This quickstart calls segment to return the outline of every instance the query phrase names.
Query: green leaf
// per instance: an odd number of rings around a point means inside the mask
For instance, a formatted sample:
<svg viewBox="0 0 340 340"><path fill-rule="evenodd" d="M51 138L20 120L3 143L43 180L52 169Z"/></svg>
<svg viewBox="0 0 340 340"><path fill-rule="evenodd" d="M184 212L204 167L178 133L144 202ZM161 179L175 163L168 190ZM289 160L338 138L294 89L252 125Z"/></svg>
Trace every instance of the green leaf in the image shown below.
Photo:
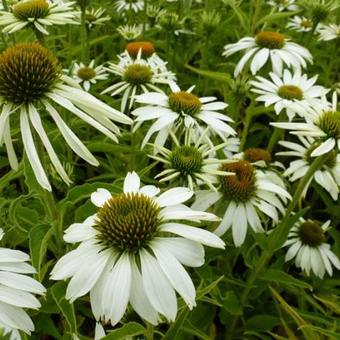
<svg viewBox="0 0 340 340"><path fill-rule="evenodd" d="M315 299L316 299L321 302L327 307L335 313L340 315L340 308L339 299L335 296L329 296L328 298L315 295L313 295Z"/></svg>
<svg viewBox="0 0 340 340"><path fill-rule="evenodd" d="M272 315L260 314L248 319L245 325L246 329L248 330L261 332L268 331L272 330L275 326L280 324L280 321L278 317Z"/></svg>
<svg viewBox="0 0 340 340"><path fill-rule="evenodd" d="M203 76L204 77L221 82L225 82L229 83L231 80L231 78L229 74L220 72L204 70L198 69L187 64L185 67L198 74Z"/></svg>
<svg viewBox="0 0 340 340"><path fill-rule="evenodd" d="M270 282L274 282L281 283L285 285L289 286L293 285L302 288L306 288L312 290L312 286L305 282L297 279L286 273L280 270L270 269L269 269L259 276L259 279Z"/></svg>
<svg viewBox="0 0 340 340"><path fill-rule="evenodd" d="M128 323L121 327L111 332L101 340L121 340L128 339L134 336L142 335L145 331L145 327L136 322L128 322Z"/></svg>
<svg viewBox="0 0 340 340"><path fill-rule="evenodd" d="M186 325L182 327L182 330L186 333L193 335L198 338L201 339L206 340L210 340L211 338L210 336L206 334L196 327L191 323L188 321L184 324Z"/></svg>
<svg viewBox="0 0 340 340"><path fill-rule="evenodd" d="M326 335L328 340L339 340L339 332L337 332L326 329L311 325L304 325L299 328L304 329L308 328L321 334Z"/></svg>
<svg viewBox="0 0 340 340"><path fill-rule="evenodd" d="M87 183L71 188L64 199L58 202L58 208L62 215L63 214L69 205L76 204L81 201L85 199L88 199L93 192L94 192L99 188L104 188L110 191L111 192L117 192L117 188L111 184L98 182L94 182L96 183Z"/></svg>
<svg viewBox="0 0 340 340"><path fill-rule="evenodd" d="M224 277L225 276L222 276L220 277L207 286L203 288L197 290L197 295L196 299L199 300L203 297L211 292L218 284Z"/></svg>
<svg viewBox="0 0 340 340"><path fill-rule="evenodd" d="M287 18L297 14L299 12L297 11L293 12L293 11L291 12L284 12L274 13L267 15L263 17L256 23L256 27L265 23L272 22L270 21L275 21L275 22L282 19L287 19Z"/></svg>
<svg viewBox="0 0 340 340"><path fill-rule="evenodd" d="M177 339L177 337L181 329L189 314L189 309L186 307L184 307L180 312L176 319L176 321L171 325L163 338L163 340L170 340Z"/></svg>
<svg viewBox="0 0 340 340"><path fill-rule="evenodd" d="M58 282L52 286L51 291L52 296L58 307L62 313L68 325L70 331L74 333L77 333L77 325L75 313L73 305L74 304L70 304L65 298L66 286L68 285L64 282Z"/></svg>
<svg viewBox="0 0 340 340"><path fill-rule="evenodd" d="M227 291L222 299L223 301L223 308L229 313L233 315L241 315L242 313L241 303L240 303L239 299L235 293L234 291Z"/></svg>
<svg viewBox="0 0 340 340"><path fill-rule="evenodd" d="M300 326L304 326L309 325L299 314L297 310L289 305L274 288L270 287L270 289L275 299L279 302L281 306L291 317L300 328L305 338L309 340L319 340L320 338L317 333L312 330L308 328L303 328Z"/></svg>
<svg viewBox="0 0 340 340"><path fill-rule="evenodd" d="M237 1L233 0L224 0L224 3L230 6L233 10L237 16L240 24L246 32L249 30L250 25L248 17L248 15L242 11L242 10L239 6Z"/></svg>
<svg viewBox="0 0 340 340"><path fill-rule="evenodd" d="M29 233L29 244L32 264L38 271L39 280L41 281L43 278L41 275L41 268L47 248L49 239L53 233L53 229L50 225L46 224L39 224L32 228Z"/></svg>

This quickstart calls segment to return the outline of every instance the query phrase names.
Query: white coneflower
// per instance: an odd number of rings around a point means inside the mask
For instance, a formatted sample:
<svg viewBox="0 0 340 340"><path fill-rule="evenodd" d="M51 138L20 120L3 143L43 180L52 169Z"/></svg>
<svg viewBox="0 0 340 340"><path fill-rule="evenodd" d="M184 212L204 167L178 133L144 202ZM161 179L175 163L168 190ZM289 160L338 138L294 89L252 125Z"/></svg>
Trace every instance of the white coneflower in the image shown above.
<svg viewBox="0 0 340 340"><path fill-rule="evenodd" d="M126 40L132 40L136 39L142 34L143 30L143 25L139 25L133 24L135 25L122 25L117 28L118 33Z"/></svg>
<svg viewBox="0 0 340 340"><path fill-rule="evenodd" d="M313 109L309 111L309 115L306 115L305 122L291 122L283 123L285 122L271 123L271 125L281 128L291 130L290 133L300 136L306 136L319 137L321 144L311 153L311 157L316 157L327 153L332 150L337 146L339 152L340 148L340 113L337 109L337 95L334 91L333 96L332 105L325 100L319 102L321 104L315 103Z"/></svg>
<svg viewBox="0 0 340 340"><path fill-rule="evenodd" d="M287 141L281 141L278 143L291 151L286 151L278 152L277 155L298 157L298 160L292 161L283 175L288 177L291 182L295 181L305 176L313 160L311 153L319 146L320 142L316 142L312 137L305 137L299 136L300 144ZM321 168L315 172L310 180L306 185L303 194L304 197L313 179L316 182L328 192L334 200L338 200L340 181L340 154L333 150L330 151Z"/></svg>
<svg viewBox="0 0 340 340"><path fill-rule="evenodd" d="M174 181L181 185L188 186L191 190L202 185L207 185L211 189L216 191L215 185L218 183L218 176L225 176L229 173L220 170L221 164L227 162L226 158L223 160L215 158L217 150L225 148L225 143L215 146L211 146L201 142L204 137L204 132L194 143L189 129L189 133L186 133L184 143L180 145L180 143L175 135L171 133L172 139L175 144L171 150L159 145L153 145L157 152L157 155L148 155L152 158L164 164L165 169L157 175L156 174L155 179L160 179L160 182L169 181Z"/></svg>
<svg viewBox="0 0 340 340"><path fill-rule="evenodd" d="M287 27L298 32L309 32L312 30L313 26L313 21L303 16L294 16L294 17L289 19L289 21L287 25Z"/></svg>
<svg viewBox="0 0 340 340"><path fill-rule="evenodd" d="M340 25L335 24L331 24L327 25L322 24L318 29L319 36L319 40L328 41L336 39L340 39Z"/></svg>
<svg viewBox="0 0 340 340"><path fill-rule="evenodd" d="M93 28L95 26L99 25L103 25L103 24L111 19L110 16L106 16L104 15L106 10L104 8L100 8L94 9L96 8L89 8L91 9L86 9L85 16L85 21L89 29Z"/></svg>
<svg viewBox="0 0 340 340"><path fill-rule="evenodd" d="M140 179L134 171L126 175L123 193L113 195L105 189L99 189L91 195L92 202L99 208L96 214L88 218L82 223L75 223L66 230L64 240L70 243L81 243L78 247L61 258L52 271L52 279L59 280L71 278L66 291L66 299L73 301L89 292L92 309L95 318L115 325L121 320L129 302L134 310L144 319L153 324L157 324L162 313L169 321L174 321L177 313L176 290L191 310L195 305L195 287L183 265L191 267L201 266L204 262L204 249L202 244L218 248L224 248L224 242L215 235L203 229L191 226L183 221L213 221L217 219L215 215L191 209L182 204L193 196L193 192L186 188L176 187L159 194L159 189L151 185L140 187Z"/></svg>
<svg viewBox="0 0 340 340"><path fill-rule="evenodd" d="M196 192L196 200L192 207L194 209L206 210L218 201L224 204L226 201L228 205L222 220L215 232L218 236L224 235L231 226L234 245L238 247L242 245L246 237L248 225L252 228L254 232L264 232L261 220L259 216L263 213L273 220L277 224L279 217L279 212L284 214L285 210L284 205L291 196L283 187L272 180L272 173L267 174L265 171L255 169L250 162L244 160L240 160L224 164L220 170L234 173L234 175L220 176L220 189L218 193L209 190Z"/></svg>
<svg viewBox="0 0 340 340"><path fill-rule="evenodd" d="M198 97L191 93L195 87L193 86L186 91L181 90L175 82L169 83L172 93L169 94L151 92L143 94L137 97L136 102L148 105L138 108L131 113L136 116L135 121L138 123L156 119L149 129L142 143L143 148L154 133L158 132L155 142L158 145L163 146L171 130L177 127L184 129L191 128L195 132L200 132L196 135L202 134L208 126L211 134L217 134L223 140L230 136L236 134L235 130L228 125L227 122L232 122L232 119L226 115L216 111L225 109L228 105L220 101L215 101L216 97Z"/></svg>
<svg viewBox="0 0 340 340"><path fill-rule="evenodd" d="M272 65L273 71L277 74L281 76L284 64L295 69L306 68L307 66L307 62L312 62L312 56L307 49L297 44L290 41L284 35L277 32L263 31L258 33L255 37L247 37L243 38L238 42L233 44L229 44L224 47L223 55L227 57L241 50L246 50L246 52L237 65L234 72L234 76L237 77L244 68L248 61L252 60L250 64L251 73L254 75L270 60Z"/></svg>
<svg viewBox="0 0 340 340"><path fill-rule="evenodd" d="M295 11L299 10L299 6L296 4L296 0L270 0L266 3L272 7L273 7L278 11L280 12L285 11Z"/></svg>
<svg viewBox="0 0 340 340"><path fill-rule="evenodd" d="M89 90L92 84L96 84L98 80L104 80L108 78L108 74L105 68L101 65L95 66L95 60L93 60L86 66L85 64L81 63L76 63L73 65L72 72L73 79L78 83L81 84L86 91L90 91Z"/></svg>
<svg viewBox="0 0 340 340"><path fill-rule="evenodd" d="M131 57L127 51L117 57L120 59L119 64L109 63L108 71L122 79L110 86L101 93L103 94L110 93L112 97L123 93L121 103L121 110L131 109L138 94L152 91L163 92L158 86L160 85L169 84L169 82L175 80L175 75L166 69L165 64L153 55L146 59L142 58L142 52L141 48L135 58Z"/></svg>
<svg viewBox="0 0 340 340"><path fill-rule="evenodd" d="M0 131L0 141L5 143L10 164L15 170L18 166L18 162L11 137L10 120L17 121L20 115L20 130L25 151L34 173L40 185L47 190L52 190L34 143L34 138L32 132L32 127L34 128L50 158L53 165L60 176L67 183L71 182L50 142L42 122L43 117L42 112L47 112L53 120L66 142L77 155L93 165L98 165L98 162L76 135L71 130L62 118L57 109L63 108L75 115L103 133L113 140L117 141L118 128L112 121L130 125L131 119L122 113L110 107L76 86L72 80L62 75L58 60L45 48L35 43L21 43L7 49L0 56L0 96L1 100Z"/></svg>
<svg viewBox="0 0 340 340"><path fill-rule="evenodd" d="M149 41L136 41L132 42L126 43L125 50L121 55L122 58L126 58L127 53L130 57L134 59L138 58L140 51L141 58L146 59L149 63L156 64L158 68L159 68L161 72L168 72L167 63L163 59L159 57L154 46L154 44ZM177 79L173 74L172 80Z"/></svg>
<svg viewBox="0 0 340 340"><path fill-rule="evenodd" d="M283 246L290 246L285 257L285 261L291 261L295 256L295 265L305 271L308 276L311 271L320 278L324 277L326 271L331 277L333 273L332 264L335 268L340 269L340 262L337 256L331 251L330 246L326 241L325 233L330 224L330 220L321 225L317 222L300 218L298 222L292 227L287 240Z"/></svg>
<svg viewBox="0 0 340 340"><path fill-rule="evenodd" d="M53 25L78 24L77 19L79 16L79 12L74 9L75 2L67 2L59 1L51 2L44 0L25 0L17 2L12 8L10 12L0 11L0 25L5 26L2 31L5 33L13 33L25 27L32 27L44 34L49 34L46 27Z"/></svg>
<svg viewBox="0 0 340 340"><path fill-rule="evenodd" d="M302 75L300 70L295 70L293 74L289 70L285 69L282 77L280 77L274 73L269 73L271 81L259 76L256 77L256 81L251 81L250 83L253 87L251 91L261 95L256 98L257 101L264 102L264 106L267 107L274 104L274 109L277 115L284 109L290 121L295 117L295 114L304 117L309 109L318 101L327 94L328 90L322 86L314 85L318 77L318 74L308 80L307 74Z"/></svg>
<svg viewBox="0 0 340 340"><path fill-rule="evenodd" d="M22 331L29 335L34 331L34 325L24 308L37 309L41 306L39 300L33 294L43 295L46 291L42 284L27 275L36 273L36 270L26 262L29 261L29 257L25 252L0 247L0 328L3 332L2 335L7 336L12 340L20 340L21 338L19 331ZM3 235L2 229L0 229L1 239Z"/></svg>
<svg viewBox="0 0 340 340"><path fill-rule="evenodd" d="M142 11L144 8L144 1L142 0L115 0L114 6L118 12L132 11L137 13L138 12Z"/></svg>

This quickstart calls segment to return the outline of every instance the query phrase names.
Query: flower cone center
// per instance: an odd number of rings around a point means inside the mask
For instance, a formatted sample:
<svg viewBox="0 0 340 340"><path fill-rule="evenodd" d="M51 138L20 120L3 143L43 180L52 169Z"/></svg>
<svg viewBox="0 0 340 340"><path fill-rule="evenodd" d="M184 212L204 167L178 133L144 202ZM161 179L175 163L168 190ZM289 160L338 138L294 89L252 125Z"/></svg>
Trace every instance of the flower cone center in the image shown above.
<svg viewBox="0 0 340 340"><path fill-rule="evenodd" d="M79 68L79 70L77 72L78 77L82 79L83 80L89 80L93 79L96 75L96 73L94 69L86 66L86 67Z"/></svg>
<svg viewBox="0 0 340 340"><path fill-rule="evenodd" d="M196 114L200 111L202 105L198 97L188 92L182 91L178 92L170 93L169 98L169 107L175 112L184 114L192 116Z"/></svg>
<svg viewBox="0 0 340 340"><path fill-rule="evenodd" d="M180 146L173 151L170 156L171 168L175 169L185 176L198 172L201 170L203 163L203 158L201 152L196 148L192 146Z"/></svg>
<svg viewBox="0 0 340 340"><path fill-rule="evenodd" d="M22 1L13 6L13 15L18 19L25 21L29 19L35 19L42 18L46 17L49 13L49 7L48 3L44 0L31 0L27 1Z"/></svg>
<svg viewBox="0 0 340 340"><path fill-rule="evenodd" d="M246 160L250 162L264 161L267 165L268 164L271 162L271 155L267 150L260 148L249 148L245 150L244 155Z"/></svg>
<svg viewBox="0 0 340 340"><path fill-rule="evenodd" d="M10 103L20 104L33 102L39 99L49 92L58 80L60 76L60 66L58 61L48 49L36 43L20 43L6 49L0 56L0 96Z"/></svg>
<svg viewBox="0 0 340 340"><path fill-rule="evenodd" d="M99 231L98 239L107 247L112 247L121 251L129 251L134 252L145 246L153 236L160 222L159 215L160 209L156 203L148 196L138 193L123 193L109 199L100 209L97 214L97 219L94 227Z"/></svg>
<svg viewBox="0 0 340 340"><path fill-rule="evenodd" d="M284 85L278 88L278 95L282 98L290 100L296 99L298 100L302 100L303 98L303 91L298 87L294 85Z"/></svg>
<svg viewBox="0 0 340 340"><path fill-rule="evenodd" d="M227 199L229 200L245 202L253 197L256 189L256 179L254 167L247 161L241 160L236 162L224 164L221 169L223 171L230 172L234 172L236 175L220 176L221 185L221 189Z"/></svg>
<svg viewBox="0 0 340 340"><path fill-rule="evenodd" d="M265 31L258 33L255 38L255 41L257 45L263 48L276 49L280 49L284 46L285 42L285 38L282 34L275 32L268 31Z"/></svg>
<svg viewBox="0 0 340 340"><path fill-rule="evenodd" d="M328 137L332 137L336 139L340 139L340 112L336 111L329 111L323 113L319 120L318 125L322 131L323 130L326 133Z"/></svg>
<svg viewBox="0 0 340 340"><path fill-rule="evenodd" d="M123 75L123 80L133 85L138 85L145 84L151 81L152 77L152 72L150 67L145 65L139 64L133 64L128 66Z"/></svg>
<svg viewBox="0 0 340 340"><path fill-rule="evenodd" d="M139 41L137 42L133 42L129 43L126 45L126 49L130 55L131 57L135 58L140 50L142 51L142 57L148 57L152 55L155 51L154 45L150 42L146 41Z"/></svg>
<svg viewBox="0 0 340 340"><path fill-rule="evenodd" d="M95 22L97 19L98 18L94 15L90 13L86 13L85 16L85 20L89 22L90 23Z"/></svg>
<svg viewBox="0 0 340 340"><path fill-rule="evenodd" d="M310 20L306 19L308 20L302 20L301 22L301 26L305 28L312 28L313 24L312 20Z"/></svg>
<svg viewBox="0 0 340 340"><path fill-rule="evenodd" d="M323 229L322 228L319 224L309 221L308 221L301 224L299 230L299 236L303 244L310 245L308 246L314 247L318 246L324 242L325 242L325 238Z"/></svg>

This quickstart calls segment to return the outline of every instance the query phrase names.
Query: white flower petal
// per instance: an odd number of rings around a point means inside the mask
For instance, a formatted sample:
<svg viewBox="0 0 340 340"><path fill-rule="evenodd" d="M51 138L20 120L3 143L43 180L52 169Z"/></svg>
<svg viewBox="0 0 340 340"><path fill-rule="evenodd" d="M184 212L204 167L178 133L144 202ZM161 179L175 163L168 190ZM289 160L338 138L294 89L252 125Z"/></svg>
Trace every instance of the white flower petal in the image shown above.
<svg viewBox="0 0 340 340"><path fill-rule="evenodd" d="M142 276L144 289L148 298L154 309L164 315L169 321L173 321L176 319L177 311L177 301L176 297L175 292L170 283L166 277L156 259L145 250L141 250L140 255L141 264L142 272Z"/></svg>

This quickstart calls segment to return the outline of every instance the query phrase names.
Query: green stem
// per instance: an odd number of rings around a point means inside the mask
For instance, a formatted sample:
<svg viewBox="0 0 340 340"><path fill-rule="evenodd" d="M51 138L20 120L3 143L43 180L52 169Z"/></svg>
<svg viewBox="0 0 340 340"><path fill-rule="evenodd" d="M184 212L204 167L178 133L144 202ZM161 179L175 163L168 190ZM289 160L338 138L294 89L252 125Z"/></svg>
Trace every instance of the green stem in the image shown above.
<svg viewBox="0 0 340 340"><path fill-rule="evenodd" d="M81 7L81 60L85 63L89 62L88 61L88 47L89 49L88 40L88 32L86 26L86 6L84 3Z"/></svg>
<svg viewBox="0 0 340 340"><path fill-rule="evenodd" d="M250 274L246 283L246 286L241 296L240 300L241 308L247 305L249 294L253 287L253 285L256 280L258 275L265 267L278 248L282 246L283 242L282 239L285 234L288 234L290 227L290 220L291 214L299 202L303 191L307 183L311 179L315 172L321 168L328 154L319 157L314 160L304 177L300 181L294 193L292 200L288 206L284 217L282 221L275 229L272 235L271 242L268 242L268 248L261 255L254 267L255 268ZM236 314L231 323L225 338L227 340L232 340L235 329L238 324L240 316Z"/></svg>
<svg viewBox="0 0 340 340"><path fill-rule="evenodd" d="M249 128L252 120L253 112L253 102L251 102L250 106L246 109L246 113L244 123L240 145L240 150L243 150L246 143Z"/></svg>
<svg viewBox="0 0 340 340"><path fill-rule="evenodd" d="M145 338L147 340L153 340L154 338L154 326L152 325L153 324L147 323L147 327L145 333L144 332Z"/></svg>
<svg viewBox="0 0 340 340"><path fill-rule="evenodd" d="M62 252L63 244L63 230L61 220L56 205L53 193L49 191L42 188L40 194L46 213L50 222L54 229L56 244L59 254L63 253ZM35 139L39 158L44 169L48 169L47 168L44 155L44 148L39 137L37 135Z"/></svg>
<svg viewBox="0 0 340 340"><path fill-rule="evenodd" d="M146 26L147 19L147 15L148 1L146 0L144 0L144 14L143 29L143 37L145 36Z"/></svg>
<svg viewBox="0 0 340 340"><path fill-rule="evenodd" d="M38 29L34 27L33 30L36 37L38 41L41 45L46 47L46 43L44 34L38 30Z"/></svg>
<svg viewBox="0 0 340 340"><path fill-rule="evenodd" d="M273 132L268 143L267 151L271 153L276 145L283 131L282 129L275 127ZM282 110L277 120L278 121L282 121L284 116L284 112Z"/></svg>
<svg viewBox="0 0 340 340"><path fill-rule="evenodd" d="M256 30L256 29L257 18L259 17L261 10L262 4L262 0L255 0L255 7L254 14L252 19L252 23L251 30L252 34L254 34Z"/></svg>

